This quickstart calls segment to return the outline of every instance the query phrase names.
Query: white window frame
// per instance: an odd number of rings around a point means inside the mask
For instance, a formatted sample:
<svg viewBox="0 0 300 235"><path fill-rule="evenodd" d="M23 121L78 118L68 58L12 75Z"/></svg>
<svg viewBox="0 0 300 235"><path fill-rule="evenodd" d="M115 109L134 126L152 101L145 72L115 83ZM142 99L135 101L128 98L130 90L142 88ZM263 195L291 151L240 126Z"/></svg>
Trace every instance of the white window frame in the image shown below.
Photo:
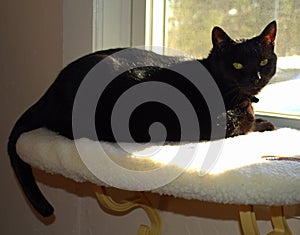
<svg viewBox="0 0 300 235"><path fill-rule="evenodd" d="M118 47L125 47L140 46L145 44L145 30L146 8L146 0L93 0L93 6L94 10L93 15L93 26L94 30L93 37L93 51L99 50Z"/></svg>

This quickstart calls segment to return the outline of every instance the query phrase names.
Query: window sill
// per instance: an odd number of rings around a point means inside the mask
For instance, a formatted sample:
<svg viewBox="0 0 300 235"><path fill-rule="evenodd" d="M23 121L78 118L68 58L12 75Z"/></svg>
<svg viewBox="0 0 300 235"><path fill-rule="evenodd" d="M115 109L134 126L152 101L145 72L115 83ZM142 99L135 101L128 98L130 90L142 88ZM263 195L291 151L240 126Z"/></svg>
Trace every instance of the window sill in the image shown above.
<svg viewBox="0 0 300 235"><path fill-rule="evenodd" d="M275 126L280 127L291 127L295 128L300 129L300 79L294 79L283 82L267 85L257 97L261 100L256 104L254 104L255 114L259 117L264 118L272 122Z"/></svg>
<svg viewBox="0 0 300 235"><path fill-rule="evenodd" d="M271 113L261 112L257 111L259 112L255 112L256 119L257 118L261 118L269 121L274 124L276 128L288 127L290 128L299 129L300 131L300 117L298 116L287 115L281 114Z"/></svg>

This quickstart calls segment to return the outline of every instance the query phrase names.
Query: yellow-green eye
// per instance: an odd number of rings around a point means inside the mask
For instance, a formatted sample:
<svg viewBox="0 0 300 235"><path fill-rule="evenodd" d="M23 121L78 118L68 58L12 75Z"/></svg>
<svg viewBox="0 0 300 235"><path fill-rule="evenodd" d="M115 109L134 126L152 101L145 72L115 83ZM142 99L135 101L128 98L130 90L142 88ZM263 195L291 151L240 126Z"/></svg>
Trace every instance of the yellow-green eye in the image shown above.
<svg viewBox="0 0 300 235"><path fill-rule="evenodd" d="M260 66L264 66L268 64L268 59L263 59L262 61L261 59Z"/></svg>
<svg viewBox="0 0 300 235"><path fill-rule="evenodd" d="M233 63L233 67L238 70L242 69L243 67L244 66L240 63L237 62Z"/></svg>

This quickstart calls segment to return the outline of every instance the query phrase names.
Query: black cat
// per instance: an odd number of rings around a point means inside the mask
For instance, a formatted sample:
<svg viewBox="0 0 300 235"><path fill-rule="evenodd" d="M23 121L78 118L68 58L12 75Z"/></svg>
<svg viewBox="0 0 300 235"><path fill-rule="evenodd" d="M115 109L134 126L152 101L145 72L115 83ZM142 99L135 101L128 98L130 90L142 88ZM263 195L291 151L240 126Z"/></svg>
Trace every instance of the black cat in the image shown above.
<svg viewBox="0 0 300 235"><path fill-rule="evenodd" d="M146 66L129 69L111 80L101 95L95 111L95 120L96 136L84 130L76 134L75 138L84 137L92 139L115 142L111 124L111 117L114 106L121 94L130 88L151 81L165 83L180 90L193 106L197 116L201 133L191 136L187 135L182 138L179 119L171 108L161 103L152 101L146 102L134 110L129 121L129 129L133 140L138 142L159 141L193 141L208 140L225 137L221 134L212 136L211 130L213 126L217 125L226 132L226 137L247 133L249 131L259 131L270 130L274 128L272 124L263 120L255 120L251 104L258 101L255 96L269 81L275 72L277 58L274 52L274 43L276 32L276 22L272 21L263 31L260 35L248 40L233 41L220 27L215 27L212 32L212 39L213 47L208 57L202 60L185 61L175 57L162 56L145 50L133 49L135 60L155 62ZM39 101L27 110L16 123L9 138L8 151L14 171L27 197L35 209L43 216L49 216L53 213L53 209L39 190L36 183L30 166L21 160L16 151L16 141L22 133L43 127L74 140L72 125L73 117L73 106L77 92L87 74L101 61L106 59L108 71L128 66L127 58L116 58L112 55L124 49L111 49L90 54L75 61L62 70L55 81ZM188 66L190 63L201 63L211 74L222 95L225 106L226 112L219 115L227 117L227 123L217 123L212 120L206 100L190 81L171 69L175 66ZM166 128L166 136L161 136L152 137L148 132L150 125L155 122L161 122ZM132 141L121 133L119 141ZM155 91L150 91L155 97ZM156 66L160 63L164 66ZM98 74L101 81L101 74Z"/></svg>

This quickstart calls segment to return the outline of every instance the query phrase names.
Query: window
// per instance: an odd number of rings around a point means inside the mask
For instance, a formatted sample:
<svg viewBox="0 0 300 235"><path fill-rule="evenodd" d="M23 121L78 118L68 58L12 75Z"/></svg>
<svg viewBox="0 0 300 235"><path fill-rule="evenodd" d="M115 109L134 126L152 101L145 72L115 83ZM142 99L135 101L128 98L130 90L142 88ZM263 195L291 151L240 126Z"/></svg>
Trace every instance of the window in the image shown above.
<svg viewBox="0 0 300 235"><path fill-rule="evenodd" d="M98 11L94 20L94 49L103 49L108 47L145 45L150 46L160 46L175 49L197 58L202 58L207 56L211 47L211 29L216 25L220 26L233 38L248 38L259 33L272 20L277 19L278 28L275 51L278 56L277 71L270 84L259 94L260 102L254 107L258 115L266 116L278 126L291 126L300 128L300 41L300 0L277 0L269 1L247 0L242 1L238 0L223 1L215 0L115 0L94 0L94 13ZM158 52L168 54L165 50Z"/></svg>
<svg viewBox="0 0 300 235"><path fill-rule="evenodd" d="M270 22L276 18L278 25L275 50L278 57L277 71L270 84L258 95L260 102L254 106L258 115L286 118L285 124L278 124L287 126L288 121L292 127L299 126L300 114L300 44L299 40L300 34L300 2L297 0L281 0L267 1L247 0L243 1L237 0L226 1L212 0L207 1L191 0L148 0L148 30L146 42L152 45L160 45L165 47L178 49L197 58L202 58L207 56L211 47L211 29L216 25L220 26L233 38L248 38L259 33Z"/></svg>

